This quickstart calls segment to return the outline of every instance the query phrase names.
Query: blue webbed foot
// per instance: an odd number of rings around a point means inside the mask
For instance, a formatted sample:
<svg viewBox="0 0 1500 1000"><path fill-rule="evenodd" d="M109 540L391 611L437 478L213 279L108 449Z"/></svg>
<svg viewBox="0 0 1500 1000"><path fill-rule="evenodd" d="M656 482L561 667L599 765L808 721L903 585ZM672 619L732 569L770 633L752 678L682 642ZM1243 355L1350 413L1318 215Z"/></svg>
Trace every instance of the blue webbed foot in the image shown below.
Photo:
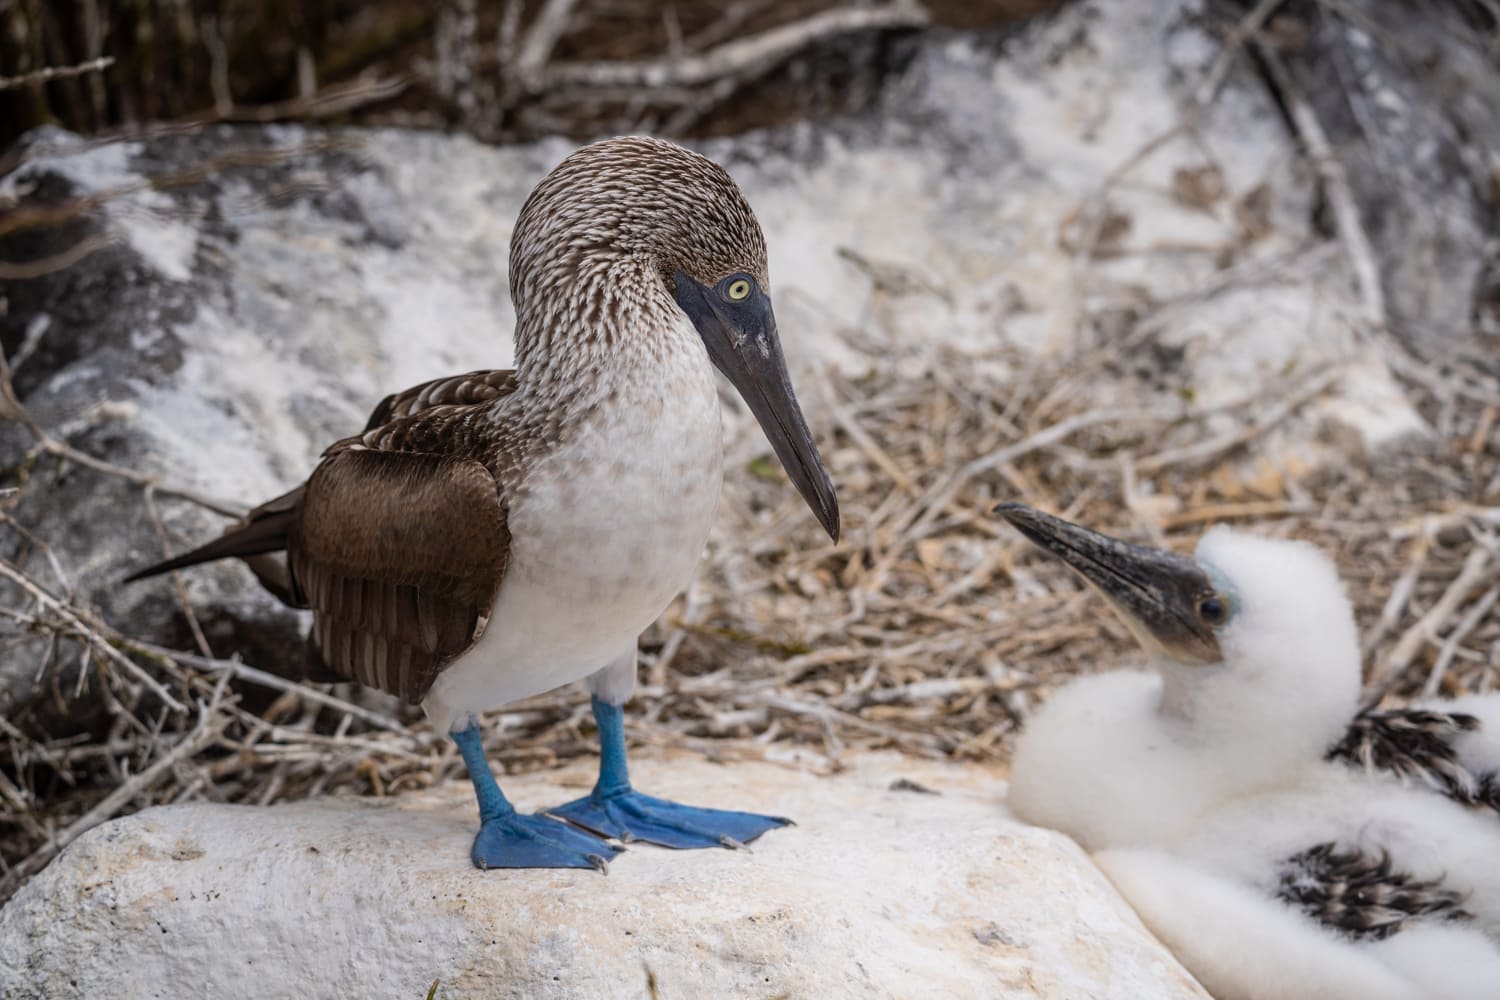
<svg viewBox="0 0 1500 1000"><path fill-rule="evenodd" d="M547 812L603 836L616 838L623 842L642 841L673 848L741 847L768 830L790 824L788 819L745 812L688 806L643 794L627 787L602 794L597 790L592 794Z"/></svg>
<svg viewBox="0 0 1500 1000"><path fill-rule="evenodd" d="M607 862L622 850L556 819L541 815L512 813L485 819L473 843L471 858L476 868L592 868L607 874Z"/></svg>
<svg viewBox="0 0 1500 1000"><path fill-rule="evenodd" d="M606 863L622 850L556 819L540 815L519 814L502 793L485 759L478 721L471 720L467 727L450 733L461 754L475 789L481 821L480 830L473 843L471 859L476 868L592 868L607 874Z"/></svg>
<svg viewBox="0 0 1500 1000"><path fill-rule="evenodd" d="M742 847L770 829L790 824L790 820L753 813L688 806L636 792L629 781L622 708L595 696L592 700L593 713L600 730L601 761L598 781L589 795L546 812L601 835L625 842L642 841L673 848Z"/></svg>

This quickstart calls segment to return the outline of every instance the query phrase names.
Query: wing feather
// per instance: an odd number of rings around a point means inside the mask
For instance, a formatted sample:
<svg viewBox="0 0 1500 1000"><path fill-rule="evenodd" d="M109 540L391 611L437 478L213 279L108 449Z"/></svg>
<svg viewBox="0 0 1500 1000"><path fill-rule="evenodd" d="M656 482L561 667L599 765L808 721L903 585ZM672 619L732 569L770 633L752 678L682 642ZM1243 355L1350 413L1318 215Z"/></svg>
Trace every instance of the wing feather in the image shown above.
<svg viewBox="0 0 1500 1000"><path fill-rule="evenodd" d="M503 494L494 471L471 456L505 450L491 421L470 422L471 407L499 400L517 389L513 370L481 370L428 382L386 397L374 410L362 434L333 443L308 482L250 512L243 521L209 544L131 575L128 581L226 557L244 559L261 583L286 604L314 609L312 639L332 674L386 690L414 703L422 699L442 668L469 647L487 619L507 563L509 540Z"/></svg>
<svg viewBox="0 0 1500 1000"><path fill-rule="evenodd" d="M1500 811L1500 776L1492 772L1477 772L1466 763L1458 748L1461 737L1481 730L1481 720L1471 714L1423 708L1407 707L1364 711L1355 717L1343 738L1327 753L1329 758L1369 772L1387 772L1406 783L1424 785L1464 805Z"/></svg>
<svg viewBox="0 0 1500 1000"><path fill-rule="evenodd" d="M465 405L486 402L510 394L516 387L514 370L477 370L465 374L435 379L387 396L374 408L364 430L370 431L396 420L439 405Z"/></svg>
<svg viewBox="0 0 1500 1000"><path fill-rule="evenodd" d="M488 615L506 566L509 543L505 509L494 475L478 460L429 454L349 449L325 457L306 485L287 546L290 575L315 612L314 637L328 666L340 675L397 695L410 703L420 702L443 667L471 646L481 621Z"/></svg>

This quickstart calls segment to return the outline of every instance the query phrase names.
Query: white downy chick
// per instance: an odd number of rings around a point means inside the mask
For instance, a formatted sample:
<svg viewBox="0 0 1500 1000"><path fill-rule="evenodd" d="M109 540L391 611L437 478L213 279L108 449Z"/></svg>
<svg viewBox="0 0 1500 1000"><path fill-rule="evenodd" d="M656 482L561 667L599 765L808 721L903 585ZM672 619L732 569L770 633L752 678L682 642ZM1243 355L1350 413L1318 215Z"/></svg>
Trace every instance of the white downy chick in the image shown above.
<svg viewBox="0 0 1500 1000"><path fill-rule="evenodd" d="M1125 849L1099 852L1094 859L1158 937L1164 941L1217 1000L1485 1000L1493 1000L1500 977L1500 953L1480 931L1468 926L1444 923L1416 924L1384 939L1353 944L1329 928L1267 896L1189 860L1160 851Z"/></svg>
<svg viewBox="0 0 1500 1000"><path fill-rule="evenodd" d="M1467 1000L1500 996L1500 952L1482 931L1500 941L1500 827L1491 812L1466 807L1380 773L1363 774L1326 759L1356 716L1360 659L1352 612L1332 563L1311 546L1216 529L1204 536L1192 559L1112 539L1015 504L999 511L1035 542L1063 560L1106 597L1144 646L1157 672L1119 671L1079 679L1052 696L1029 720L1013 762L1010 802L1018 816L1071 834L1091 850L1142 915L1217 996L1257 998L1406 996ZM1496 746L1479 737L1459 751L1470 766L1488 769ZM1474 706L1489 720L1499 701Z"/></svg>
<svg viewBox="0 0 1500 1000"><path fill-rule="evenodd" d="M1306 543L1256 538L1218 527L1205 535L1192 558L1126 543L1019 505L1004 505L999 511L1032 540L1063 560L1107 598L1144 646L1156 672L1114 671L1079 679L1052 695L1028 721L1013 762L1009 802L1019 817L1067 832L1089 848L1171 845L1225 800L1294 786L1337 741L1357 709L1360 682L1357 632L1342 584L1327 557Z"/></svg>

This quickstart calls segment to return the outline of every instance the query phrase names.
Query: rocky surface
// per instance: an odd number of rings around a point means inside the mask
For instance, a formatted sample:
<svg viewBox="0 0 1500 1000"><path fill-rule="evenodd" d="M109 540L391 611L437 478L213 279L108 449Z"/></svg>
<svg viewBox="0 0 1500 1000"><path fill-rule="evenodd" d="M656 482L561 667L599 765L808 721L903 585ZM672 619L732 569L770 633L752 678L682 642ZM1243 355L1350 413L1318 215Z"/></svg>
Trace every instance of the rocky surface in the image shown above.
<svg viewBox="0 0 1500 1000"><path fill-rule="evenodd" d="M1476 327L1490 341L1480 346L1494 352L1500 333L1500 261L1494 239L1497 221L1495 180L1500 163L1500 88L1492 48L1493 21L1460 3L1440 2L1416 6L1388 0L1353 0L1337 14L1319 3L1297 4L1299 34L1286 58L1287 85L1309 105L1344 169L1379 270L1388 323L1418 353L1440 352L1444 344L1464 343Z"/></svg>
<svg viewBox="0 0 1500 1000"><path fill-rule="evenodd" d="M1260 465L1295 471L1371 457L1430 435L1391 376L1378 341L1363 328L1347 255L1325 227L1320 192L1276 101L1247 59L1236 60L1193 130L1183 129L1193 84L1212 72L1224 50L1197 0L1157 4L1071 3L1010 38L931 36L873 114L816 130L798 126L706 144L738 177L768 232L781 333L815 425L826 407L815 374L824 365L926 364L936 343L983 352L1008 343L1036 355L1118 344L1118 368L1095 387L1102 406L1182 406L1185 417L1246 400L1283 398L1290 384L1326 371L1327 386L1264 437ZM241 506L269 498L306 474L325 443L353 431L383 393L440 374L510 361L506 249L515 214L531 185L570 149L563 141L494 149L460 137L402 131L330 132L278 126L211 129L132 143L84 145L54 131L33 133L25 164L0 182L0 203L87 208L59 226L26 228L0 239L0 261L40 261L94 239L108 244L65 270L0 286L0 337L27 407L45 428L79 448ZM26 434L0 428L0 465L30 470L15 515L53 545L81 596L127 632L186 643L186 629L165 586L117 587L121 571L159 556L163 547L135 486L51 459L25 462ZM259 592L236 566L194 571L186 582L214 646L284 670L305 659L301 621ZM0 663L0 711L15 712L48 689L40 639ZM223 520L165 497L161 507L171 548L202 538ZM1472 205L1423 220L1427 238L1468 248ZM1482 290L1483 253L1464 251L1475 265L1436 271L1466 281L1446 301L1471 303ZM1236 433L1236 419L1221 413L1203 420L1199 437ZM9 552L49 575L35 549L15 539ZM1408 252L1394 215L1381 242ZM1459 336L1447 322L1428 331L1439 342ZM751 433L739 441L741 453L765 446ZM1464 169L1490 154L1477 144Z"/></svg>
<svg viewBox="0 0 1500 1000"><path fill-rule="evenodd" d="M675 852L638 844L613 862L607 877L580 871L478 872L466 860L474 823L472 795L464 782L383 802L340 799L265 808L197 804L155 808L96 829L75 844L0 911L0 995L17 1000L98 997L420 997L439 979L438 997L645 997L651 981L660 997L1045 997L1060 1000L1149 1000L1208 996L1141 924L1079 849L1063 836L1017 824L1003 811L1003 778L991 771L875 754L828 778L769 764L716 765L695 757L641 758L635 770L641 788L706 804L753 806L795 817L798 826L767 834L748 851ZM593 780L590 762L509 782L509 791L524 809L577 796Z"/></svg>

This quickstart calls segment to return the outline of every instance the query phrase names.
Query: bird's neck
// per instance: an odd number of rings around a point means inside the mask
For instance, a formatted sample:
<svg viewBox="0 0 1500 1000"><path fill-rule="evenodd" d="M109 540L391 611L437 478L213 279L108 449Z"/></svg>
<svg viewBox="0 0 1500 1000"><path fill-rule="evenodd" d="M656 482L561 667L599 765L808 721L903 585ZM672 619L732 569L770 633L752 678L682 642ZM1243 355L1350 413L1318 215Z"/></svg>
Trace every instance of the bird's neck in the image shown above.
<svg viewBox="0 0 1500 1000"><path fill-rule="evenodd" d="M530 283L524 303L519 303L515 342L515 359L519 391L553 407L572 409L592 407L600 398L615 394L620 386L652 379L670 355L701 344L684 343L679 331L685 320L650 260L637 256L620 256L586 263Z"/></svg>
<svg viewBox="0 0 1500 1000"><path fill-rule="evenodd" d="M604 410L620 413L661 411L661 400L713 387L712 366L701 338L668 292L651 262L640 258L621 257L576 273L566 289L536 285L518 312L516 339L517 390L513 409L504 417L531 439L560 447Z"/></svg>
<svg viewBox="0 0 1500 1000"><path fill-rule="evenodd" d="M1342 734L1356 710L1359 693L1358 650L1334 650L1313 644L1304 649L1288 648L1255 655L1226 656L1226 662L1204 666L1168 662L1159 664L1163 678L1160 713L1195 752L1223 756L1225 781L1251 788L1294 778L1305 766L1315 765Z"/></svg>

